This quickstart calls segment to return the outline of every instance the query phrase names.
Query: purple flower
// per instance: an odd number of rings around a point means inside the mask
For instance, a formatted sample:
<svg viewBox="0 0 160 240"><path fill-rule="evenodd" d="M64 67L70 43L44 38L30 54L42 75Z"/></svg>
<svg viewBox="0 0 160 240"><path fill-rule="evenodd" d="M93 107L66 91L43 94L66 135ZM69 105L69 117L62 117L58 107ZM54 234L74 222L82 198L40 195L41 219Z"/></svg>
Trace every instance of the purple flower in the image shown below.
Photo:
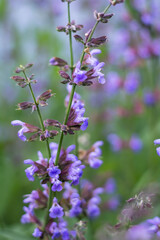
<svg viewBox="0 0 160 240"><path fill-rule="evenodd" d="M142 149L143 145L143 144L140 138L134 135L133 135L130 140L129 143L129 147L130 147L132 151L137 152L138 152Z"/></svg>
<svg viewBox="0 0 160 240"><path fill-rule="evenodd" d="M144 102L146 105L153 106L155 104L156 100L153 92L149 92L149 91L145 93L144 96Z"/></svg>
<svg viewBox="0 0 160 240"><path fill-rule="evenodd" d="M127 231L126 236L126 240L150 240L152 237L148 230L147 225L143 224L138 224L140 225L133 226Z"/></svg>
<svg viewBox="0 0 160 240"><path fill-rule="evenodd" d="M59 238L63 240L68 240L72 239L70 237L70 235L72 235L74 234L75 237L76 235L75 231L69 231L67 228L67 224L63 219L59 219L59 222L58 223L54 222L52 222L49 228L49 230L52 235L52 239L56 239Z"/></svg>
<svg viewBox="0 0 160 240"><path fill-rule="evenodd" d="M18 131L18 136L22 141L26 141L27 139L25 135L24 137L24 133L28 132L28 128L26 126L25 128L25 123L19 120L15 120L10 123L14 126L18 126L19 125L23 127Z"/></svg>
<svg viewBox="0 0 160 240"><path fill-rule="evenodd" d="M111 147L114 152L117 152L121 150L122 148L122 141L118 135L114 134L109 134L107 137L107 139L111 145Z"/></svg>
<svg viewBox="0 0 160 240"><path fill-rule="evenodd" d="M56 192L55 191L61 192L60 191L64 188L61 186L62 182L61 181L55 178L51 180L52 185L53 183L52 187L52 191Z"/></svg>
<svg viewBox="0 0 160 240"><path fill-rule="evenodd" d="M86 76L87 71L85 71L81 70L81 66L80 62L78 62L74 71L73 75L73 79L74 83L77 83L75 84L81 85L81 83L85 81L87 78L87 74Z"/></svg>
<svg viewBox="0 0 160 240"><path fill-rule="evenodd" d="M72 163L70 166L67 178L72 181L71 184L75 185L79 184L79 179L82 175L83 173L82 169L86 168L85 167L84 165L81 165L81 161L79 160L77 161Z"/></svg>
<svg viewBox="0 0 160 240"><path fill-rule="evenodd" d="M141 17L142 22L146 25L151 25L153 21L153 17L148 13L144 13Z"/></svg>
<svg viewBox="0 0 160 240"><path fill-rule="evenodd" d="M160 236L160 227L159 229L160 223L160 218L158 217L156 217L152 219L149 219L145 222L149 224L149 225L148 229L151 234L156 234L159 238Z"/></svg>
<svg viewBox="0 0 160 240"><path fill-rule="evenodd" d="M74 129L75 130L77 130L81 129L82 131L86 130L86 129L88 126L88 119L89 119L88 117L84 117L85 110L84 105L84 103L80 100L74 100L72 104L71 109L68 120L67 125L69 128L68 132L73 134Z"/></svg>
<svg viewBox="0 0 160 240"><path fill-rule="evenodd" d="M32 233L33 236L38 238L42 236L42 231L39 230L39 228L35 228L33 234Z"/></svg>
<svg viewBox="0 0 160 240"><path fill-rule="evenodd" d="M33 223L40 224L39 220L38 220L34 214L33 208L30 206L28 207L24 206L23 209L26 213L23 215L22 215L21 219L21 223L24 224L29 223Z"/></svg>
<svg viewBox="0 0 160 240"><path fill-rule="evenodd" d="M41 152L39 150L38 154L39 160L34 162L30 159L24 160L24 164L28 164L33 165L29 167L25 170L27 178L30 180L28 181L34 181L34 177L33 177L35 173L39 174L41 176L45 175L47 170L48 162L48 160L43 158L43 156Z"/></svg>
<svg viewBox="0 0 160 240"><path fill-rule="evenodd" d="M115 72L109 72L107 75L107 84L106 82L107 93L112 96L113 94L117 93L121 86L121 79L117 73Z"/></svg>
<svg viewBox="0 0 160 240"><path fill-rule="evenodd" d="M78 195L76 193L75 196L73 194L70 200L70 202L72 206L72 207L69 212L70 217L75 217L79 216L82 212L82 209L81 204L82 204L81 200L80 200Z"/></svg>
<svg viewBox="0 0 160 240"><path fill-rule="evenodd" d="M98 77L98 80L100 84L104 84L105 82L104 74L102 73L101 72L102 69L105 64L106 63L102 62L100 63L94 67L94 72L92 76L94 77Z"/></svg>
<svg viewBox="0 0 160 240"><path fill-rule="evenodd" d="M54 197L52 206L49 211L50 212L49 216L52 218L60 218L64 215L63 208L59 205L57 200L56 197Z"/></svg>
<svg viewBox="0 0 160 240"><path fill-rule="evenodd" d="M125 81L124 86L125 89L128 94L132 94L136 92L135 91L138 89L139 83L139 76L136 72L132 72L128 74Z"/></svg>
<svg viewBox="0 0 160 240"><path fill-rule="evenodd" d="M88 203L87 209L87 213L88 217L92 219L97 218L100 214L100 210L98 206L96 204Z"/></svg>
<svg viewBox="0 0 160 240"><path fill-rule="evenodd" d="M29 164L33 165L29 167L25 170L26 174L27 177L29 181L34 181L34 179L33 175L38 171L38 167L34 165L34 161L33 161L29 159L25 160L24 159L24 164Z"/></svg>
<svg viewBox="0 0 160 240"><path fill-rule="evenodd" d="M38 132L40 129L37 127L23 122L19 120L15 120L10 123L14 126L22 126L22 127L18 132L18 136L22 141L26 141L27 139L25 135L23 134L26 133L31 133Z"/></svg>
<svg viewBox="0 0 160 240"><path fill-rule="evenodd" d="M57 167L59 166L54 166L52 167L51 167L47 169L48 173L51 178L55 178L58 179L59 177L60 172L61 174L61 170Z"/></svg>
<svg viewBox="0 0 160 240"><path fill-rule="evenodd" d="M114 196L110 198L107 203L109 209L112 210L116 210L119 205L120 201L119 203L119 198L116 196Z"/></svg>
<svg viewBox="0 0 160 240"><path fill-rule="evenodd" d="M105 189L106 193L111 194L113 194L115 192L116 188L116 182L114 178L109 178L106 183L105 185Z"/></svg>
<svg viewBox="0 0 160 240"><path fill-rule="evenodd" d="M158 144L159 146L160 142L160 139L156 139L155 141L154 139L154 144L157 145ZM156 150L159 157L160 155L160 147L157 147Z"/></svg>
<svg viewBox="0 0 160 240"><path fill-rule="evenodd" d="M88 53L86 60L85 59L86 64L87 64L93 67L97 66L99 63L98 59L97 59L93 56L101 53L101 50L99 49L93 49L90 53L89 55Z"/></svg>
<svg viewBox="0 0 160 240"><path fill-rule="evenodd" d="M100 146L104 145L103 144L103 141L98 141L94 143L92 147L88 150L88 153L86 152L87 159L85 159L89 164L91 168L98 168L102 165L103 161L99 159L101 156L102 152L100 148Z"/></svg>

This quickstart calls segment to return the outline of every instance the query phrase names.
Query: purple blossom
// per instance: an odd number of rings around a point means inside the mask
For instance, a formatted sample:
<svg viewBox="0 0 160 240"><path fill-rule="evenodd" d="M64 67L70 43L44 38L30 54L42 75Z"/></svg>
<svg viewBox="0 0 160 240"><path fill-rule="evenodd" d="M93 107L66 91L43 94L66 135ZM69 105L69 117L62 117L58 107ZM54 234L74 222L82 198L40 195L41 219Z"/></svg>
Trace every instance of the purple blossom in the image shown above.
<svg viewBox="0 0 160 240"><path fill-rule="evenodd" d="M52 191L56 192L55 191L61 192L60 191L64 188L62 186L62 182L59 180L55 178L54 177L51 181L52 185L53 183L52 187Z"/></svg>
<svg viewBox="0 0 160 240"><path fill-rule="evenodd" d="M91 152L88 156L88 162L91 168L98 168L102 165L103 161L98 158L101 157L102 152L100 148L101 145L102 147L103 143L102 141L97 141L91 148L92 151Z"/></svg>
<svg viewBox="0 0 160 240"><path fill-rule="evenodd" d="M73 233L74 232L74 236L76 236L76 235L75 231L70 231L67 229L67 224L63 219L59 219L59 220L58 224L57 222L50 223L52 224L50 225L49 230L52 235L52 239L62 238L60 239L64 240L68 240L72 239L70 237Z"/></svg>
<svg viewBox="0 0 160 240"><path fill-rule="evenodd" d="M119 197L117 196L113 196L108 200L107 204L109 209L112 210L116 210L119 205L120 201L119 202Z"/></svg>
<svg viewBox="0 0 160 240"><path fill-rule="evenodd" d="M119 137L118 135L114 134L109 134L107 137L107 139L111 145L112 150L115 152L117 152L121 150L122 148L122 141Z"/></svg>
<svg viewBox="0 0 160 240"><path fill-rule="evenodd" d="M34 214L33 208L30 206L28 207L24 206L23 209L25 212L24 216L23 214L21 218L21 222L22 224L31 223L35 223L40 224L40 223Z"/></svg>
<svg viewBox="0 0 160 240"><path fill-rule="evenodd" d="M81 85L81 83L85 81L87 78L87 74L86 76L87 71L85 71L81 70L81 66L80 62L78 62L74 71L73 75L73 79L74 83L78 84L76 85Z"/></svg>
<svg viewBox="0 0 160 240"><path fill-rule="evenodd" d="M56 197L54 197L52 206L49 211L50 212L49 216L52 218L60 218L64 215L63 208L59 205L57 200Z"/></svg>
<svg viewBox="0 0 160 240"><path fill-rule="evenodd" d="M99 49L93 49L90 53L89 55L88 53L86 60L85 59L86 64L87 64L93 67L97 66L99 64L99 60L93 56L101 53L101 50Z"/></svg>
<svg viewBox="0 0 160 240"><path fill-rule="evenodd" d="M39 173L37 174L42 175L46 174L46 170L48 169L46 169L48 165L48 160L43 158L43 156L41 152L39 150L38 154L39 160L35 162L30 159L24 160L24 164L28 164L32 165L25 170L27 178L30 180L28 181L34 181L34 177L33 177L35 173Z"/></svg>
<svg viewBox="0 0 160 240"><path fill-rule="evenodd" d="M132 72L128 74L125 81L124 86L125 89L128 94L132 94L135 93L136 89L137 90L139 86L139 76L136 72Z"/></svg>
<svg viewBox="0 0 160 240"><path fill-rule="evenodd" d="M156 139L155 141L154 139L154 144L156 145L160 145L160 139ZM159 157L160 155L160 147L157 147L156 150Z"/></svg>
<svg viewBox="0 0 160 240"><path fill-rule="evenodd" d="M107 93L112 96L113 94L117 93L121 86L121 79L117 73L115 72L109 72L107 75L107 84L106 82Z"/></svg>
<svg viewBox="0 0 160 240"><path fill-rule="evenodd" d="M79 216L82 212L82 206L81 208L82 203L81 200L80 200L78 195L76 193L75 196L73 194L70 200L70 202L72 206L72 207L69 212L69 216L71 217L75 217Z"/></svg>
<svg viewBox="0 0 160 240"><path fill-rule="evenodd" d="M89 203L87 207L87 213L88 217L92 219L96 218L100 215L100 211L99 207L95 204Z"/></svg>
<svg viewBox="0 0 160 240"><path fill-rule="evenodd" d="M42 231L39 230L39 228L35 228L33 234L32 233L33 236L38 238L42 236Z"/></svg>
<svg viewBox="0 0 160 240"><path fill-rule="evenodd" d="M135 135L133 135L130 140L129 143L129 147L133 150L131 151L138 152L142 149L143 145L143 144L140 138Z"/></svg>
<svg viewBox="0 0 160 240"><path fill-rule="evenodd" d="M100 84L104 84L105 82L104 74L102 73L101 72L102 69L105 64L104 62L99 62L101 63L97 63L99 64L94 67L94 72L92 76L94 77L98 77L98 80Z"/></svg>
<svg viewBox="0 0 160 240"><path fill-rule="evenodd" d="M88 117L84 117L85 110L84 105L84 103L83 102L79 100L76 100L72 102L71 110L69 116L68 120L67 125L70 129L71 131L76 130L82 129L80 130L85 131L88 126L88 119L89 119Z"/></svg>
<svg viewBox="0 0 160 240"><path fill-rule="evenodd" d="M61 170L57 167L59 166L54 166L52 167L51 167L47 169L48 173L51 178L55 178L58 179L59 177L60 172L61 174Z"/></svg>
<svg viewBox="0 0 160 240"><path fill-rule="evenodd" d="M148 223L149 226L148 229L151 234L156 234L159 238L160 236L160 227L159 229L160 223L160 218L158 217L154 217L153 219L149 219L145 222Z"/></svg>
<svg viewBox="0 0 160 240"><path fill-rule="evenodd" d="M153 106L155 104L156 100L153 92L147 91L149 92L144 93L144 103L149 106Z"/></svg>
<svg viewBox="0 0 160 240"><path fill-rule="evenodd" d="M25 123L19 120L15 120L10 123L14 126L22 126L22 127L18 132L18 136L22 141L26 141L27 139L25 135L23 134L26 133L29 131L27 127L26 128Z"/></svg>
<svg viewBox="0 0 160 240"><path fill-rule="evenodd" d="M150 240L152 237L148 230L147 225L145 224L138 224L140 225L133 226L127 231L126 236L126 240Z"/></svg>
<svg viewBox="0 0 160 240"><path fill-rule="evenodd" d="M109 178L106 183L105 186L105 190L107 194L113 194L115 192L116 188L116 182L114 178Z"/></svg>

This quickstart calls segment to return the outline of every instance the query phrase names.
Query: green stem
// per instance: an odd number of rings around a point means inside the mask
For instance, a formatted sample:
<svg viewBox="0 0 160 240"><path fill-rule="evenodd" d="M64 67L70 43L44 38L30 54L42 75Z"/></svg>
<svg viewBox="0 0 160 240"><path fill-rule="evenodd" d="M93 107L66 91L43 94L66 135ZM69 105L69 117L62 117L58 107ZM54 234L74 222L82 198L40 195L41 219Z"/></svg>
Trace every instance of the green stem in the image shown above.
<svg viewBox="0 0 160 240"><path fill-rule="evenodd" d="M70 49L70 53L71 67L70 65L71 69L71 75L73 72L74 59L73 56L73 51L72 36L72 32L73 31L69 30L69 41ZM68 2L68 23L71 24L70 8L70 2Z"/></svg>
<svg viewBox="0 0 160 240"><path fill-rule="evenodd" d="M39 107L39 106L36 100L31 84L29 83L28 85L33 99L36 106L37 111L39 118L40 124L42 128L43 131L45 131L45 128L42 117ZM52 202L52 196L51 183L49 183L49 195L47 207L45 220L44 223L43 229L45 232L45 228L48 222L49 218L49 210L51 206ZM48 161L49 163L49 159L51 158L51 151L49 146L49 142L47 138L46 141L46 145L48 153ZM25 77L26 81L28 81L28 79L24 70L23 73Z"/></svg>

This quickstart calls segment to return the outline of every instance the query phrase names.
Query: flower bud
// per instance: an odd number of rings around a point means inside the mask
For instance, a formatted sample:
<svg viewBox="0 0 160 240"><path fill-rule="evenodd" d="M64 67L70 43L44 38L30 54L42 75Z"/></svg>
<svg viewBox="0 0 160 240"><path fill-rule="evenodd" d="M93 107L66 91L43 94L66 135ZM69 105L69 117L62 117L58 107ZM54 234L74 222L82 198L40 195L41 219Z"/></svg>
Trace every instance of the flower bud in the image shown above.
<svg viewBox="0 0 160 240"><path fill-rule="evenodd" d="M62 59L57 57L54 57L50 59L49 62L50 65L55 66L64 67L62 66L68 65L66 61Z"/></svg>
<svg viewBox="0 0 160 240"><path fill-rule="evenodd" d="M84 44L84 42L82 37L78 35L74 35L75 40Z"/></svg>
<svg viewBox="0 0 160 240"><path fill-rule="evenodd" d="M46 91L39 96L38 96L36 100L38 104L42 105L40 106L45 106L49 104L46 103L47 99L51 98L54 94L50 93L53 91L50 89Z"/></svg>
<svg viewBox="0 0 160 240"><path fill-rule="evenodd" d="M86 46L87 44L87 47L97 47L105 43L107 39L107 37L105 36L101 36L103 37L93 38L88 42L87 42Z"/></svg>
<svg viewBox="0 0 160 240"><path fill-rule="evenodd" d="M109 0L112 5L115 6L117 4L122 3L126 0Z"/></svg>
<svg viewBox="0 0 160 240"><path fill-rule="evenodd" d="M17 110L24 110L29 108L33 108L32 107L34 104L31 102L21 102L23 103L18 103L18 105L16 106L18 106Z"/></svg>
<svg viewBox="0 0 160 240"><path fill-rule="evenodd" d="M17 84L19 86L23 88L26 86L27 86L27 84L25 78L24 78L20 76L12 76L11 79L13 79Z"/></svg>
<svg viewBox="0 0 160 240"><path fill-rule="evenodd" d="M51 126L60 127L61 126L60 122L56 121L58 120L50 119L46 119L44 122L45 127Z"/></svg>
<svg viewBox="0 0 160 240"><path fill-rule="evenodd" d="M64 71L59 71L60 76L65 79L71 80L70 76Z"/></svg>
<svg viewBox="0 0 160 240"><path fill-rule="evenodd" d="M66 32L66 27L62 26L59 26L55 29L59 32Z"/></svg>

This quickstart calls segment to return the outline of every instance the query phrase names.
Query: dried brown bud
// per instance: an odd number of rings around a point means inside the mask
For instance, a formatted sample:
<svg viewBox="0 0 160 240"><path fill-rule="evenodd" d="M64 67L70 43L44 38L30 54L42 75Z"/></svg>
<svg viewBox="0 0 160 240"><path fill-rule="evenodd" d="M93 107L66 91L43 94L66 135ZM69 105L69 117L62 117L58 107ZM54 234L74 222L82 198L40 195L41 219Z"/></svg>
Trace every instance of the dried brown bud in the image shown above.
<svg viewBox="0 0 160 240"><path fill-rule="evenodd" d="M17 82L24 82L25 80L26 79L20 76L13 76L10 78Z"/></svg>
<svg viewBox="0 0 160 240"><path fill-rule="evenodd" d="M25 67L24 65L25 69L31 68L33 65L32 63L28 63L30 64L26 64Z"/></svg>
<svg viewBox="0 0 160 240"><path fill-rule="evenodd" d="M84 44L84 42L82 37L78 35L74 35L75 40Z"/></svg>
<svg viewBox="0 0 160 240"><path fill-rule="evenodd" d="M38 96L36 100L38 104L42 105L40 106L45 106L49 104L46 103L47 99L51 98L54 94L50 93L53 91L50 89L46 91L39 96Z"/></svg>
<svg viewBox="0 0 160 240"><path fill-rule="evenodd" d="M20 65L20 66L16 68L15 72L18 73L25 71L27 69L32 67L34 65L30 63L28 64L24 65L26 66Z"/></svg>
<svg viewBox="0 0 160 240"><path fill-rule="evenodd" d="M62 71L59 71L60 76L65 79L71 80L70 76L64 71L60 70Z"/></svg>
<svg viewBox="0 0 160 240"><path fill-rule="evenodd" d="M66 80L61 81L62 84L66 84L70 82L70 81L66 79Z"/></svg>
<svg viewBox="0 0 160 240"><path fill-rule="evenodd" d="M26 79L20 76L12 76L11 79L13 79L17 84L19 86L23 88L27 86L28 82L27 84Z"/></svg>
<svg viewBox="0 0 160 240"><path fill-rule="evenodd" d="M18 103L18 105L16 106L18 106L17 110L24 110L30 108L32 108L34 104L35 103L29 102L21 102L23 103Z"/></svg>
<svg viewBox="0 0 160 240"><path fill-rule="evenodd" d="M51 130L50 132L49 130L50 138L53 138L58 135L58 131L54 130Z"/></svg>
<svg viewBox="0 0 160 240"><path fill-rule="evenodd" d="M45 122L44 123L45 127L51 126L60 127L61 125L59 121L52 119L47 119L43 121Z"/></svg>
<svg viewBox="0 0 160 240"><path fill-rule="evenodd" d="M50 59L49 64L53 66L65 67L63 66L68 65L68 63L64 60L60 58L56 57L54 57Z"/></svg>
<svg viewBox="0 0 160 240"><path fill-rule="evenodd" d="M91 81L85 81L81 84L84 86L90 86L94 83Z"/></svg>
<svg viewBox="0 0 160 240"><path fill-rule="evenodd" d="M66 32L66 27L62 26L59 26L55 29L59 32Z"/></svg>
<svg viewBox="0 0 160 240"><path fill-rule="evenodd" d="M98 20L96 21L99 21L103 23L107 23L108 22L108 18L109 19L115 14L105 14L102 12L103 13L98 13L96 10L94 13L94 17Z"/></svg>
<svg viewBox="0 0 160 240"><path fill-rule="evenodd" d="M103 37L93 38L88 42L87 43L86 45L89 47L97 47L105 43L107 39L107 37L105 36L101 36Z"/></svg>
<svg viewBox="0 0 160 240"><path fill-rule="evenodd" d="M37 140L39 137L40 133L36 133L32 135L28 140L29 142Z"/></svg>
<svg viewBox="0 0 160 240"><path fill-rule="evenodd" d="M122 3L126 0L109 0L112 5L115 6L117 4Z"/></svg>

